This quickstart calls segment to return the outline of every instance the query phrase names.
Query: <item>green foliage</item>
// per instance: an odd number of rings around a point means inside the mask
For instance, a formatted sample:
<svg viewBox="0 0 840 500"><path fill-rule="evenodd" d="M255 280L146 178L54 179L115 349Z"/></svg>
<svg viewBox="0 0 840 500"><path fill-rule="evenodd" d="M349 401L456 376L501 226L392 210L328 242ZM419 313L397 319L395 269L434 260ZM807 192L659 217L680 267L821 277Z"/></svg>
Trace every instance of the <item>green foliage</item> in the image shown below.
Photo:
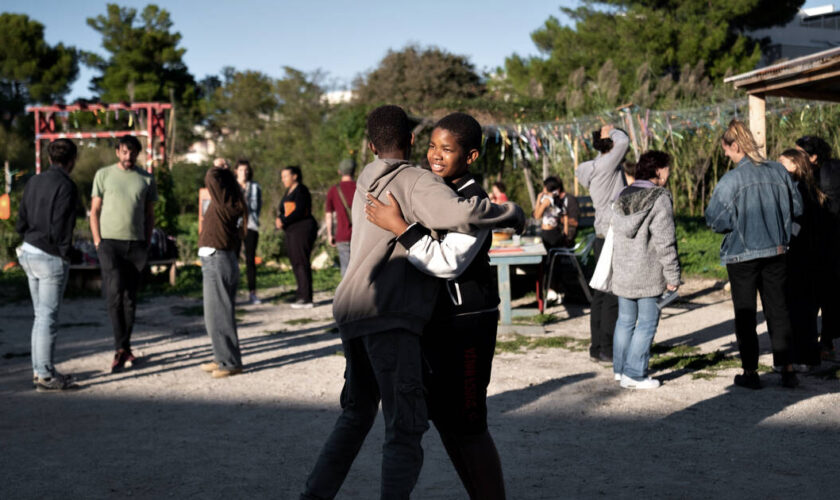
<svg viewBox="0 0 840 500"><path fill-rule="evenodd" d="M155 179L158 197L158 201L154 204L155 227L161 229L168 235L175 235L178 231L178 219L179 211L178 202L174 190L173 178L169 169L165 167L158 167L153 170Z"/></svg>
<svg viewBox="0 0 840 500"><path fill-rule="evenodd" d="M540 348L559 348L574 351L580 351L585 349L588 345L588 340L575 338L567 336L558 336L530 337L519 334L515 334L511 336L506 336L504 340L496 341L496 353L506 352L515 353L521 352L524 348L530 350Z"/></svg>
<svg viewBox="0 0 840 500"><path fill-rule="evenodd" d="M173 24L167 11L153 4L147 5L138 18L136 9L121 7L116 4L107 4L107 14L87 19L87 24L103 36L102 45L110 56L106 59L97 54L89 52L84 53L85 63L102 73L91 81L91 87L104 102L133 101L169 101L171 88L178 102L187 102L195 98L195 82L182 60L186 49L178 48L181 38L180 32L171 32Z"/></svg>
<svg viewBox="0 0 840 500"><path fill-rule="evenodd" d="M500 85L495 87L505 92L557 101L564 104L568 112L608 108L634 97L646 102L636 102L642 106L668 98L673 82L702 65L702 72L695 82L708 87L707 77L717 81L729 71L746 71L755 67L761 55L760 41L751 39L742 33L745 28L755 29L785 23L796 14L803 0L786 0L775 2L764 0L589 0L576 9L561 8L575 23L574 27L563 26L553 15L531 37L543 57L523 58L515 54L506 59ZM633 91L640 88L646 89L634 95Z"/></svg>
<svg viewBox="0 0 840 500"><path fill-rule="evenodd" d="M70 90L70 84L76 79L78 72L78 56L75 48L58 43L54 47L47 44L44 38L44 26L25 15L0 12L0 108L5 112L0 118L0 122L7 128L14 117L23 112L26 104L34 102L50 102L63 96Z"/></svg>
<svg viewBox="0 0 840 500"><path fill-rule="evenodd" d="M684 276L692 276L711 277L726 280L728 276L725 268L720 264L719 251L723 236L713 232L707 228L704 217L677 217L676 224L676 234L678 251L681 268Z"/></svg>
<svg viewBox="0 0 840 500"><path fill-rule="evenodd" d="M189 163L175 163L171 171L173 187L173 192L180 214L189 214L197 220L198 206L198 195L199 191L204 185L204 179L207 171L213 165L207 164L198 165Z"/></svg>
<svg viewBox="0 0 840 500"><path fill-rule="evenodd" d="M358 80L355 85L358 101L372 106L395 103L405 107L407 111L423 114L433 111L437 103L444 99L470 99L484 94L484 86L472 63L464 56L452 54L436 47L422 48L416 45L409 45L398 51L390 50L375 69Z"/></svg>

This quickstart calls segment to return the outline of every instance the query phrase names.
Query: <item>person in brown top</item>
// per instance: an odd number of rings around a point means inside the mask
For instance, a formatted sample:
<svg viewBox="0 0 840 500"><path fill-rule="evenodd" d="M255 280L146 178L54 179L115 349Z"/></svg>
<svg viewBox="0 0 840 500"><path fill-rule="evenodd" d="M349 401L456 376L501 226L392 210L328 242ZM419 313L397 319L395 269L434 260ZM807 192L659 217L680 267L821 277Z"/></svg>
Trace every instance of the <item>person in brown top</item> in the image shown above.
<svg viewBox="0 0 840 500"><path fill-rule="evenodd" d="M202 230L199 236L199 254L202 266L204 318L207 331L212 343L214 360L201 365L201 369L212 374L212 378L221 378L242 373L242 364L235 318L235 300L239 276L237 253L243 233L247 227L247 211L241 189L230 169L214 167L206 173L205 185L210 195L210 203L206 211ZM244 221L240 226L236 225L241 217Z"/></svg>

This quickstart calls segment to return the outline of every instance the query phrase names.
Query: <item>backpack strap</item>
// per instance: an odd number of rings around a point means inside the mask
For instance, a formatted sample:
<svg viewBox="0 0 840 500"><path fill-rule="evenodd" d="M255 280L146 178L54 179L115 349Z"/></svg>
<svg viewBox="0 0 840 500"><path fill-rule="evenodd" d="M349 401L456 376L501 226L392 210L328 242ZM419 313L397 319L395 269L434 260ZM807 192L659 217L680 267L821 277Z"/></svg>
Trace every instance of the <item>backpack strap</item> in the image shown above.
<svg viewBox="0 0 840 500"><path fill-rule="evenodd" d="M341 188L340 183L335 186L340 200L346 212L349 226L352 227L352 215L350 207L345 197Z"/></svg>

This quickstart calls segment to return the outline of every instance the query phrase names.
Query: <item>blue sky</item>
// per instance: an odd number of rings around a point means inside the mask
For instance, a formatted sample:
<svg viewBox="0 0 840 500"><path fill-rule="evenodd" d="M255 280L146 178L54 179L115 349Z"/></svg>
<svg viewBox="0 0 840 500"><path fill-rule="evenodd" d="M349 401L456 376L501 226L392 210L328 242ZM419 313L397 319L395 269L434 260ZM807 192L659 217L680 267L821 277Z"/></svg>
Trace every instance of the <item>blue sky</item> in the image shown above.
<svg viewBox="0 0 840 500"><path fill-rule="evenodd" d="M506 0L429 0L410 2L395 0L358 0L354 1L324 0L244 0L234 1L163 0L156 3L170 12L175 28L182 36L181 46L187 49L184 61L198 80L209 74L217 74L224 66L261 71L276 77L281 76L283 65L305 71L322 70L329 74L328 82L337 88L347 87L356 75L375 67L389 49L399 49L409 43L437 46L457 54L467 55L479 70L490 70L504 63L504 58L514 53L522 55L537 54L529 35L551 15L568 22L559 10L560 6L576 7L578 0L528 0L521 2ZM102 53L100 35L86 25L86 19L106 12L106 2L90 0L2 0L3 12L24 13L45 25L45 37L49 43L63 42L81 49ZM83 66L69 98L89 96L88 84L94 73ZM140 10L150 2L126 0L117 3ZM824 5L832 2L823 0L809 0L804 6Z"/></svg>
<svg viewBox="0 0 840 500"><path fill-rule="evenodd" d="M375 67L390 48L399 49L409 43L438 46L456 54L467 55L479 70L490 69L503 64L505 57L515 52L523 55L537 53L529 34L541 26L551 14L561 18L560 5L575 6L576 0L529 0L520 3L507 0L428 0L417 2L390 0L327 1L323 0L250 0L206 2L193 0L165 1L155 2L170 12L175 28L182 36L181 46L187 49L184 59L191 73L199 80L208 74L218 74L223 66L262 71L276 77L281 76L283 65L306 71L323 69L337 87L347 86L357 74ZM86 18L106 13L106 2L87 0L2 0L3 12L23 13L45 25L45 37L50 44L60 41L84 50L102 52L100 35L86 25ZM94 73L83 66L69 98L90 96L87 86ZM149 1L119 1L119 5L142 9Z"/></svg>

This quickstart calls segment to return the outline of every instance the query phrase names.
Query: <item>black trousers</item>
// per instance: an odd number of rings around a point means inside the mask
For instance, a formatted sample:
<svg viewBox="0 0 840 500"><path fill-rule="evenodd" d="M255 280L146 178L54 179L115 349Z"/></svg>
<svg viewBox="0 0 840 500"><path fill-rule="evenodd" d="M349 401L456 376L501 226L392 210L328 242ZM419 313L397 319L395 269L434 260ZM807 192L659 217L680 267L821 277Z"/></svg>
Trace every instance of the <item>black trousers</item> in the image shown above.
<svg viewBox="0 0 840 500"><path fill-rule="evenodd" d="M146 242L142 241L134 241L102 239L97 250L101 270L103 290L114 336L115 349L129 350L132 330L135 319L137 290L140 282L141 272L146 265L148 252Z"/></svg>
<svg viewBox="0 0 840 500"><path fill-rule="evenodd" d="M786 290L792 330L792 362L799 364L816 365L820 364L820 351L818 326L819 300L819 281L814 277L819 276L819 272L814 265L814 258L810 253L791 247L787 257L787 273Z"/></svg>
<svg viewBox="0 0 840 500"><path fill-rule="evenodd" d="M335 497L376 418L381 400L385 428L385 441L382 447L380 499L408 499L419 475L423 460L421 437L428 428L428 417L423 393L420 336L404 330L390 330L352 339L342 339L346 366L344 375L345 381L340 398L342 412L325 444L307 481L302 499L331 499Z"/></svg>
<svg viewBox="0 0 840 500"><path fill-rule="evenodd" d="M312 303L313 298L312 281L312 274L310 258L317 233L317 223L311 218L296 223L286 228L286 248L297 283L297 299Z"/></svg>
<svg viewBox="0 0 840 500"><path fill-rule="evenodd" d="M246 270L248 288L249 292L256 292L256 262L255 264L256 253L259 237L259 232L254 230L249 229L244 240L244 246Z"/></svg>
<svg viewBox="0 0 840 500"><path fill-rule="evenodd" d="M596 357L600 354L612 357L612 346L615 327L618 316L618 297L612 294L592 289L592 297L590 317L590 326L591 336L590 355ZM604 238L596 238L594 245L594 255L596 263L599 258L604 245Z"/></svg>
<svg viewBox="0 0 840 500"><path fill-rule="evenodd" d="M826 224L824 232L825 240L823 247L823 253L820 264L821 270L818 280L819 284L819 305L822 315L822 327L820 337L820 344L823 349L829 350L833 349L833 339L840 338L840 286L837 285L840 281L840 224L832 218Z"/></svg>
<svg viewBox="0 0 840 500"><path fill-rule="evenodd" d="M735 314L735 331L742 362L742 366L745 370L752 371L757 370L759 353L758 338L756 331L756 292L759 293L768 327L773 353L774 365L783 366L792 363L792 331L789 311L786 300L787 263L785 254L727 265Z"/></svg>

